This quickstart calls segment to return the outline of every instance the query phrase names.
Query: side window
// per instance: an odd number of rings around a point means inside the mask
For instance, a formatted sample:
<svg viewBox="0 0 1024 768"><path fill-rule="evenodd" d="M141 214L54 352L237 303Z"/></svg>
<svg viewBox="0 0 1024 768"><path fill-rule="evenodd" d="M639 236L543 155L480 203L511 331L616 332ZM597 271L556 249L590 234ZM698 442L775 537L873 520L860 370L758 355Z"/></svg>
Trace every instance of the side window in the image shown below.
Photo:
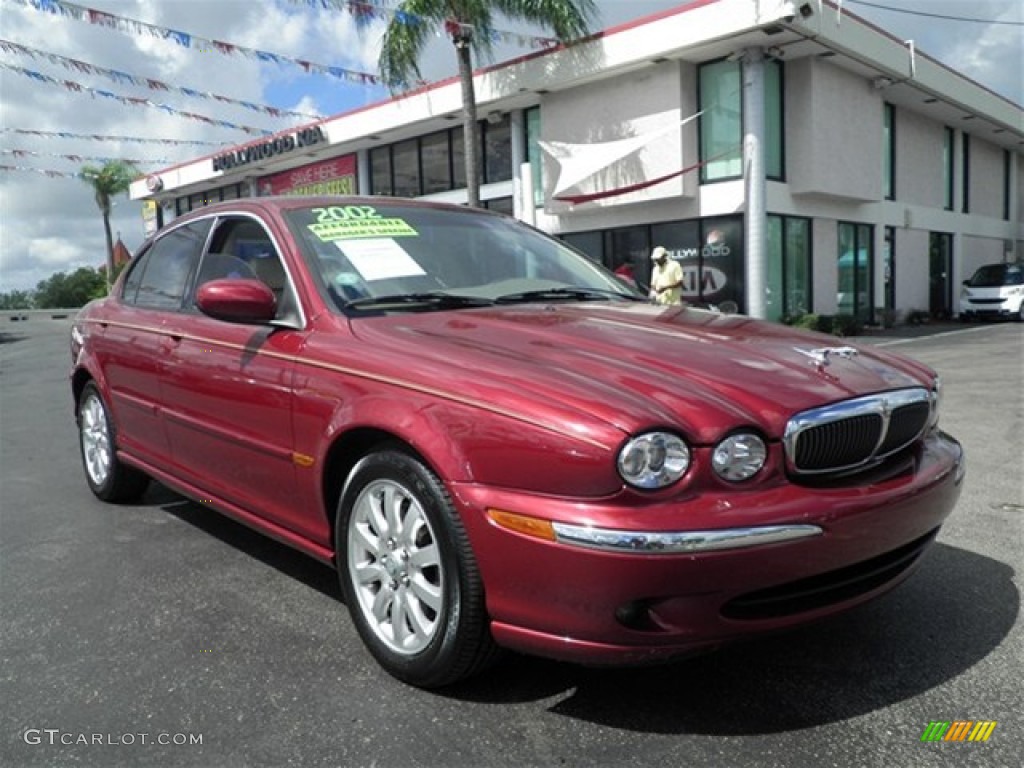
<svg viewBox="0 0 1024 768"><path fill-rule="evenodd" d="M211 221L207 219L176 228L160 238L143 254L126 279L124 300L142 307L172 310L180 309L188 280L202 250Z"/></svg>
<svg viewBox="0 0 1024 768"><path fill-rule="evenodd" d="M226 277L256 279L268 286L274 294L278 305L277 319L284 319L292 316L296 310L296 302L288 280L286 269L270 235L260 222L248 217L235 216L220 219L210 241L210 251L206 254L200 267L196 288L208 281Z"/></svg>
<svg viewBox="0 0 1024 768"><path fill-rule="evenodd" d="M151 247L137 257L129 268L128 274L126 275L122 292L122 301L129 304L135 304L138 289L152 249Z"/></svg>

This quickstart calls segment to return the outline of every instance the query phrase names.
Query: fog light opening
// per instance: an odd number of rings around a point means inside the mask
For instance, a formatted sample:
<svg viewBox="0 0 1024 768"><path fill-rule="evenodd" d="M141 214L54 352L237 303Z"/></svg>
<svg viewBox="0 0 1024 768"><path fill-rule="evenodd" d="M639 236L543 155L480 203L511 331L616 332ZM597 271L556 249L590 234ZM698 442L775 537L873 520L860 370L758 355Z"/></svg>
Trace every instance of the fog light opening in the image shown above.
<svg viewBox="0 0 1024 768"><path fill-rule="evenodd" d="M646 600L635 600L624 604L618 607L615 612L615 617L619 624L629 629L644 632L652 632L663 631L662 627L653 620L650 611L650 602Z"/></svg>

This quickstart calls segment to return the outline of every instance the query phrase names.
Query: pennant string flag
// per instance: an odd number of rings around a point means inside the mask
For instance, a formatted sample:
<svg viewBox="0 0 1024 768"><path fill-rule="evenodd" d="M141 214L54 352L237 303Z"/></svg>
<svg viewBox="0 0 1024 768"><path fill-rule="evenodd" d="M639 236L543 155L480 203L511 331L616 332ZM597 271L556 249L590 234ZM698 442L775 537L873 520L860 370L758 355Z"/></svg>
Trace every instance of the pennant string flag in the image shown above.
<svg viewBox="0 0 1024 768"><path fill-rule="evenodd" d="M248 58L280 64L287 63L300 67L305 71L334 77L350 83L364 84L380 84L380 78L376 75L335 66L328 66L199 36L124 17L118 16L61 0L5 0L10 3L75 20L109 28L123 34L146 35L160 39L170 40L182 47L192 49L215 50L227 56L239 54Z"/></svg>
<svg viewBox="0 0 1024 768"><path fill-rule="evenodd" d="M120 135L86 134L61 131L49 131L30 129L3 127L0 132L54 138L80 140L88 140L106 142L155 143L167 145L186 146L224 147L233 144L227 141L219 142L197 140L148 138Z"/></svg>
<svg viewBox="0 0 1024 768"><path fill-rule="evenodd" d="M84 178L81 173L73 172L69 172L38 168L10 165L0 165L0 172L32 172L52 178Z"/></svg>
<svg viewBox="0 0 1024 768"><path fill-rule="evenodd" d="M290 0L294 4L305 5L312 8L338 11L346 10L359 21L365 21L369 19L388 21L393 20L401 24L411 26L423 23L431 23L430 20L404 10L394 9L368 2L360 2L356 0ZM487 39L492 43L506 43L536 49L556 46L561 42L555 38L530 35L495 29L491 29ZM450 36L474 31L473 26L453 19L447 19L443 25L445 32Z"/></svg>
<svg viewBox="0 0 1024 768"><path fill-rule="evenodd" d="M18 157L49 157L69 160L75 162L97 162L104 163L118 161L122 161L136 166L145 165L169 165L175 161L160 158L143 160L106 156L99 156L68 154L44 153L21 149L1 149L0 154Z"/></svg>
<svg viewBox="0 0 1024 768"><path fill-rule="evenodd" d="M117 101L122 104L160 109L168 114L198 121L211 125L242 131L251 135L272 135L272 131L222 120L197 113L179 110L163 103L155 103L146 99L121 95L102 89L97 89L72 81L60 81L50 76L21 67L0 62L0 69L5 69L44 83L62 87L73 92L83 92Z"/></svg>
<svg viewBox="0 0 1024 768"><path fill-rule="evenodd" d="M170 92L176 91L192 98L213 99L220 102L238 105L251 110L277 117L288 116L306 119L322 119L322 115L297 112L254 103L220 95L165 83L158 80L132 75L128 73L106 68L36 49L6 40L0 38L0 50L17 55L24 56L34 59L43 58L54 64L60 64L67 69L83 73L102 75L119 84L128 84L145 87L151 90Z"/></svg>

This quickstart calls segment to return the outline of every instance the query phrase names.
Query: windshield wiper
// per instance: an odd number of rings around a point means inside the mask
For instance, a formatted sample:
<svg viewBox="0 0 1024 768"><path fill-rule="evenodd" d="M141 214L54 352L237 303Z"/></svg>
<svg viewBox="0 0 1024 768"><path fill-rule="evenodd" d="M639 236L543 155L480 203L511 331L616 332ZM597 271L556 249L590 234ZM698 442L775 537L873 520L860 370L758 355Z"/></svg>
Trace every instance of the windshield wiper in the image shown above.
<svg viewBox="0 0 1024 768"><path fill-rule="evenodd" d="M565 287L561 288L550 288L505 294L498 297L493 301L498 304L515 303L523 303L535 301L558 300L576 300L580 301L613 299L635 301L645 301L645 299L635 295L618 291L592 288L572 287Z"/></svg>
<svg viewBox="0 0 1024 768"><path fill-rule="evenodd" d="M459 295L440 292L421 292L413 293L363 297L345 302L342 308L349 309L375 309L386 308L413 309L419 307L436 308L440 309L490 306L494 304L492 300L480 297Z"/></svg>

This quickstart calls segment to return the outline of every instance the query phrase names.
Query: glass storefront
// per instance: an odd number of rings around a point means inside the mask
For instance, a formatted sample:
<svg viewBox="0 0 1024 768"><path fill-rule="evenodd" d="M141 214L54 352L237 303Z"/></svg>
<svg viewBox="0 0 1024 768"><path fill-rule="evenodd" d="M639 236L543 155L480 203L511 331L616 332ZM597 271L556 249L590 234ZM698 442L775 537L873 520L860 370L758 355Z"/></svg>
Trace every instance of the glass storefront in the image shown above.
<svg viewBox="0 0 1024 768"><path fill-rule="evenodd" d="M606 230L567 234L561 238L619 275L630 278L644 291L649 285L652 267L650 257L652 247L664 246L683 268L684 279L682 294L685 302L703 305L733 301L741 311L745 298L744 279L745 257L744 232L742 215L695 220L668 222Z"/></svg>
<svg viewBox="0 0 1024 768"><path fill-rule="evenodd" d="M851 316L862 323L872 323L874 318L873 283L873 225L839 222L838 229L839 242L838 263L837 308L838 314Z"/></svg>
<svg viewBox="0 0 1024 768"><path fill-rule="evenodd" d="M372 149L369 154L371 194L414 197L465 188L465 149L462 126L457 126L446 130ZM511 117L507 114L480 122L482 154L480 168L484 183L507 181L513 179Z"/></svg>
<svg viewBox="0 0 1024 768"><path fill-rule="evenodd" d="M767 244L766 319L780 321L788 317L793 318L809 313L813 305L811 293L811 257L810 220L805 218L769 215L767 219L768 240Z"/></svg>

